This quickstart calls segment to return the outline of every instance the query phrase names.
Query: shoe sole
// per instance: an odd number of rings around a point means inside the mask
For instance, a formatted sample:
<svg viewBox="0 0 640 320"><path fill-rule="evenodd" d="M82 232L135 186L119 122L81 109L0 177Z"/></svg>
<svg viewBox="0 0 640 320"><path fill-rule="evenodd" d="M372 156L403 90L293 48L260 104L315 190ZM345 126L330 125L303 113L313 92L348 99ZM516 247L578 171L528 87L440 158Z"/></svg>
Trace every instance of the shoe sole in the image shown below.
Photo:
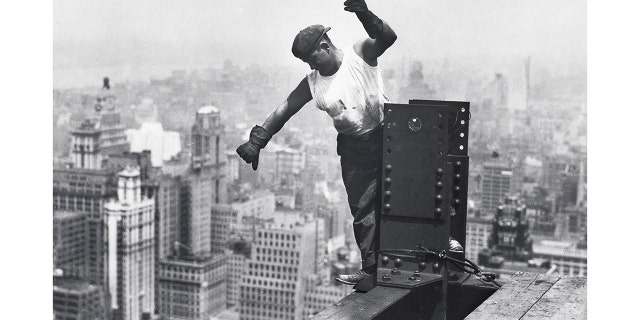
<svg viewBox="0 0 640 320"><path fill-rule="evenodd" d="M355 285L358 283L356 282L352 282L344 280L337 278L334 279L334 280L339 283L346 285Z"/></svg>

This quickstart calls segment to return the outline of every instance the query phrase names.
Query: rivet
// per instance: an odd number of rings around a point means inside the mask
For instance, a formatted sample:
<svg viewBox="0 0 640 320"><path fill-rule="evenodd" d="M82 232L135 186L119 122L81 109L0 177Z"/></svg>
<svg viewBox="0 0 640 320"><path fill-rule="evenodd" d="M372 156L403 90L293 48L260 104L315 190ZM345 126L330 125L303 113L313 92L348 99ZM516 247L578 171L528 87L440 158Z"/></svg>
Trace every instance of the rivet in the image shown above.
<svg viewBox="0 0 640 320"><path fill-rule="evenodd" d="M435 263L434 261L432 268L434 272L439 272L441 267L439 262L437 260Z"/></svg>
<svg viewBox="0 0 640 320"><path fill-rule="evenodd" d="M386 177L388 178L385 178L385 182L387 183L391 183L391 181L392 181L390 177Z"/></svg>
<svg viewBox="0 0 640 320"><path fill-rule="evenodd" d="M386 170L389 171L392 169L392 165L391 164L387 164L385 167Z"/></svg>
<svg viewBox="0 0 640 320"><path fill-rule="evenodd" d="M388 211L391 209L391 205L387 203L387 204L384 205L384 209Z"/></svg>
<svg viewBox="0 0 640 320"><path fill-rule="evenodd" d="M462 189L458 186L455 186L454 189L455 192L460 192L461 190Z"/></svg>
<svg viewBox="0 0 640 320"><path fill-rule="evenodd" d="M462 162L460 161L456 161L455 166L457 167L461 167L462 166Z"/></svg>
<svg viewBox="0 0 640 320"><path fill-rule="evenodd" d="M435 211L436 214L439 215L442 213L442 209L440 208L436 208Z"/></svg>
<svg viewBox="0 0 640 320"><path fill-rule="evenodd" d="M461 179L461 174L458 173L454 175L454 178L457 180Z"/></svg>
<svg viewBox="0 0 640 320"><path fill-rule="evenodd" d="M455 200L454 198L454 202L457 206L458 203L459 205L461 201L460 200L456 198Z"/></svg>
<svg viewBox="0 0 640 320"><path fill-rule="evenodd" d="M384 192L384 194L386 197L390 197L391 196L391 192L392 191L388 190Z"/></svg>
<svg viewBox="0 0 640 320"><path fill-rule="evenodd" d="M396 267L400 267L402 264L402 260L400 258L396 258L394 262Z"/></svg>
<svg viewBox="0 0 640 320"><path fill-rule="evenodd" d="M436 170L436 174L439 176L443 174L444 172L445 171L441 168L437 168Z"/></svg>
<svg viewBox="0 0 640 320"><path fill-rule="evenodd" d="M437 181L436 183L436 187L441 188L442 188L443 184L441 181Z"/></svg>
<svg viewBox="0 0 640 320"><path fill-rule="evenodd" d="M420 270L424 270L426 267L427 266L426 262L420 262L418 265Z"/></svg>
<svg viewBox="0 0 640 320"><path fill-rule="evenodd" d="M437 194L435 197L436 200L438 201L442 201L443 198L441 194Z"/></svg>
<svg viewBox="0 0 640 320"><path fill-rule="evenodd" d="M385 256L383 256L382 259L381 258L383 264L386 265L389 261L389 257Z"/></svg>

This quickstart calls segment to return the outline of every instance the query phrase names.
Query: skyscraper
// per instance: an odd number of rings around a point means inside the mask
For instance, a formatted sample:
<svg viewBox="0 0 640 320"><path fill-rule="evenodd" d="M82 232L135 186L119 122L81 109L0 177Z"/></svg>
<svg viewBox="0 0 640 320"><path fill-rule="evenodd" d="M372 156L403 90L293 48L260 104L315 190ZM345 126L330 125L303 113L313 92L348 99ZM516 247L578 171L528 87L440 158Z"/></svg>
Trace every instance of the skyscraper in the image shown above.
<svg viewBox="0 0 640 320"><path fill-rule="evenodd" d="M483 216L467 216L466 231L465 259L466 258L476 263L478 263L479 255L482 249L489 248L489 241L493 228L493 222L491 218Z"/></svg>
<svg viewBox="0 0 640 320"><path fill-rule="evenodd" d="M65 276L71 276L79 278L86 278L88 251L88 229L87 220L88 214L79 212L54 211L53 228L53 262L54 268L62 270Z"/></svg>
<svg viewBox="0 0 640 320"><path fill-rule="evenodd" d="M158 310L160 315L173 319L207 320L212 316L226 308L226 256L219 253L213 255L170 257L159 262L158 280L158 300L160 304Z"/></svg>
<svg viewBox="0 0 640 320"><path fill-rule="evenodd" d="M322 226L317 220L305 218L300 212L292 211L281 213L276 212L273 222L257 232L257 238L252 247L252 257L249 263L249 269L246 275L242 277L240 288L240 320L271 319L287 319L298 320L303 318L303 300L307 285L306 276L313 274L317 268L318 244L318 226Z"/></svg>
<svg viewBox="0 0 640 320"><path fill-rule="evenodd" d="M201 107L196 113L196 121L191 130L192 138L192 167L195 169L208 166L220 166L226 162L226 149L221 138L223 128L220 119L220 113L219 109L210 105Z"/></svg>
<svg viewBox="0 0 640 320"><path fill-rule="evenodd" d="M226 158L225 149L221 135L223 130L218 109L212 106L204 106L197 111L191 137L191 162L182 170L168 170L157 179L159 202L160 207L157 214L161 228L158 233L161 242L158 247L157 282L156 280L158 312L161 316L178 319L208 319L226 307L227 270L225 254L218 248L212 247L212 210L215 205L221 205L227 201L225 173Z"/></svg>
<svg viewBox="0 0 640 320"><path fill-rule="evenodd" d="M86 241L88 245L86 278L94 285L106 286L106 277L104 243L104 211L103 206L106 200L116 196L115 175L111 169L101 167L106 159L112 154L128 152L129 148L119 114L116 108L116 98L111 91L108 82L108 78L104 78L104 85L95 96L93 111L82 123L79 127L71 131L71 145L70 156L72 160L71 167L67 168L56 168L53 172L53 209L62 211L87 213L87 224L88 232Z"/></svg>
<svg viewBox="0 0 640 320"><path fill-rule="evenodd" d="M103 206L105 202L116 194L113 174L107 171L99 170L69 168L67 169L54 169L53 174L53 211L79 212L87 214L87 256L86 277L92 284L105 286L106 281L103 222Z"/></svg>
<svg viewBox="0 0 640 320"><path fill-rule="evenodd" d="M53 276L53 311L56 319L75 320L107 320L104 304L104 297L102 287L93 285L85 281L74 278Z"/></svg>
<svg viewBox="0 0 640 320"><path fill-rule="evenodd" d="M233 234L237 235L248 241L253 241L255 237L255 228L245 228L248 226L242 226L242 219L246 217L270 217L273 213L275 209L275 197L273 193L266 191L256 191L248 195L245 195L236 201L230 204L217 204L213 206L211 225L212 232L211 245L213 249L223 250Z"/></svg>
<svg viewBox="0 0 640 320"><path fill-rule="evenodd" d="M492 213L496 211L497 207L507 194L511 191L513 172L511 166L504 162L494 161L490 162L485 162L483 165L481 184L481 190L482 198L481 207L484 212Z"/></svg>
<svg viewBox="0 0 640 320"><path fill-rule="evenodd" d="M105 204L107 224L108 288L111 299L111 308L115 319L122 320L138 320L145 314L151 314L154 310L154 221L155 203L153 199L143 198L141 192L141 183L139 169L129 167L123 171L119 173L118 182L117 201L111 201Z"/></svg>

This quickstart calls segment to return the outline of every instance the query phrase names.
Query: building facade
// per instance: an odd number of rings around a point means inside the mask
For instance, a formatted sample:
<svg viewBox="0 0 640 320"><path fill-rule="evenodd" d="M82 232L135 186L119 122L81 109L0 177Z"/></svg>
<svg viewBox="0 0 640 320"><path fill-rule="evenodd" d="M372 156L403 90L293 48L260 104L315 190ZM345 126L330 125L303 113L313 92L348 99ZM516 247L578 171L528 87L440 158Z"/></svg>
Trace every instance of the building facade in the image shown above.
<svg viewBox="0 0 640 320"><path fill-rule="evenodd" d="M117 201L112 201L105 204L107 224L107 254L108 276L108 290L111 301L110 307L114 318L118 320L139 320L144 314L148 316L154 312L154 258L155 236L154 227L155 199L143 198L141 192L141 183L138 169L130 167L119 173Z"/></svg>
<svg viewBox="0 0 640 320"><path fill-rule="evenodd" d="M465 257L477 264L480 251L486 248L489 248L489 241L493 228L493 222L490 217L482 216L471 216L467 218L466 229L466 233Z"/></svg>
<svg viewBox="0 0 640 320"><path fill-rule="evenodd" d="M275 219L271 226L258 231L256 240L252 248L252 257L248 264L248 273L242 277L240 288L240 302L239 311L241 320L274 319L301 320L303 316L303 301L307 283L306 276L314 273L317 253L317 220L305 220L299 212L280 219Z"/></svg>
<svg viewBox="0 0 640 320"><path fill-rule="evenodd" d="M105 311L104 298L102 287L93 285L88 282L74 278L64 277L53 277L53 309L56 320L106 320L107 316Z"/></svg>
<svg viewBox="0 0 640 320"><path fill-rule="evenodd" d="M62 270L65 276L71 276L86 279L87 274L88 252L88 226L87 222L88 214L79 212L54 211L53 226L53 262L54 268Z"/></svg>
<svg viewBox="0 0 640 320"><path fill-rule="evenodd" d="M205 320L225 309L226 305L226 296L227 278L226 263L227 258L222 252L206 256L185 256L175 259L171 257L160 262L158 274L158 314L169 319L182 319Z"/></svg>
<svg viewBox="0 0 640 320"><path fill-rule="evenodd" d="M511 191L512 183L513 171L510 165L502 162L485 162L483 165L481 184L481 205L482 211L491 213L495 212L498 206L507 194Z"/></svg>
<svg viewBox="0 0 640 320"><path fill-rule="evenodd" d="M87 213L87 254L86 277L93 285L106 285L105 253L104 246L105 239L104 228L104 205L107 200L115 196L116 192L114 175L110 172L102 170L79 169L74 168L54 169L53 174L53 211L58 211Z"/></svg>

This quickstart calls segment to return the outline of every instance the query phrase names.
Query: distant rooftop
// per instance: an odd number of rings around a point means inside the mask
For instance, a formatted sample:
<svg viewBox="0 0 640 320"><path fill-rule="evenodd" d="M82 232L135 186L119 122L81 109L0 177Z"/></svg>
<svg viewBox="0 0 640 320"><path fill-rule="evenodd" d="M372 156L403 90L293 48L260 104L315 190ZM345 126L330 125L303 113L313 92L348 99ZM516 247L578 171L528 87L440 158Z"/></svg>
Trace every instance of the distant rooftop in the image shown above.
<svg viewBox="0 0 640 320"><path fill-rule="evenodd" d="M64 290L76 292L86 292L95 289L96 287L92 285L88 282L74 278L66 277L54 277L53 280L54 289L59 291Z"/></svg>
<svg viewBox="0 0 640 320"><path fill-rule="evenodd" d="M197 113L199 114L203 114L218 113L220 112L218 108L211 105L207 105L209 106L204 106L199 109L198 109Z"/></svg>

